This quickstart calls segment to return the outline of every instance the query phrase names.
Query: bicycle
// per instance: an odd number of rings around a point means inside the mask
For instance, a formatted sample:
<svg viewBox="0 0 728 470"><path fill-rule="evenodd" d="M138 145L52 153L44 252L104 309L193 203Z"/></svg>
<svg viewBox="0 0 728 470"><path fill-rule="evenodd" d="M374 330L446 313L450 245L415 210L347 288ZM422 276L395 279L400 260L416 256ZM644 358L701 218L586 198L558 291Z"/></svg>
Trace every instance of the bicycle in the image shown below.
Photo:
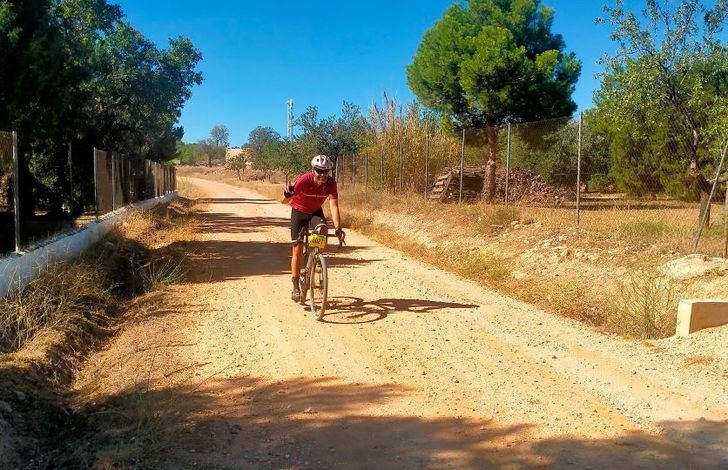
<svg viewBox="0 0 728 470"><path fill-rule="evenodd" d="M328 276L326 259L322 251L327 246L327 238L337 238L336 235L329 234L325 235L318 233L310 233L309 229L304 227L299 236L303 243L303 255L304 265L301 271L299 282L300 296L299 302L304 306L307 297L307 293L310 289L311 302L310 300L310 309L313 316L316 320L321 321L327 306ZM343 243L339 240L339 248Z"/></svg>

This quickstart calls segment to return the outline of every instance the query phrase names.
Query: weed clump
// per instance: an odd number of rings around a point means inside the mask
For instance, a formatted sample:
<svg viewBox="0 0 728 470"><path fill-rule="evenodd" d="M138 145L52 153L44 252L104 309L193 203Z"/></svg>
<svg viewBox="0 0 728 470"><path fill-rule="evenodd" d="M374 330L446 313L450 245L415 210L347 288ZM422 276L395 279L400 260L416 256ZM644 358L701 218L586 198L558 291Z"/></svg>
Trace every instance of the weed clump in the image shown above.
<svg viewBox="0 0 728 470"><path fill-rule="evenodd" d="M502 256L495 253L486 251L473 253L466 257L463 267L464 274L468 277L476 279L482 279L491 283L498 283L510 277L512 269L512 261Z"/></svg>
<svg viewBox="0 0 728 470"><path fill-rule="evenodd" d="M514 221L519 221L521 217L520 211L518 209L511 207L497 207L493 209L488 208L478 219L478 232L482 234L490 234L509 225Z"/></svg>
<svg viewBox="0 0 728 470"><path fill-rule="evenodd" d="M646 269L637 269L629 273L625 277L619 284L619 295L614 297L614 311L610 318L610 327L624 335L644 339L648 339L664 337L671 335L675 328L678 303L684 288L681 284L665 275L654 270Z"/></svg>

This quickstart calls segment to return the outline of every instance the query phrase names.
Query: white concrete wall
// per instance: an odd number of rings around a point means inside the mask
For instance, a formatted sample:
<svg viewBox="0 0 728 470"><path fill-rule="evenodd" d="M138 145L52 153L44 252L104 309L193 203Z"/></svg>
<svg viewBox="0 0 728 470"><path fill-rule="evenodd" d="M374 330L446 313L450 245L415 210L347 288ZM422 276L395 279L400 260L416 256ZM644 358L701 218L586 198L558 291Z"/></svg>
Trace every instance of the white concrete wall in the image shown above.
<svg viewBox="0 0 728 470"><path fill-rule="evenodd" d="M176 197L176 192L161 197L147 200L127 206L116 211L105 215L97 221L92 222L77 231L56 237L49 242L21 254L12 254L0 259L0 296L4 296L13 291L25 286L39 273L53 263L78 257L81 253L103 237L113 228L121 223L131 215L136 212L154 207L160 204L167 203Z"/></svg>

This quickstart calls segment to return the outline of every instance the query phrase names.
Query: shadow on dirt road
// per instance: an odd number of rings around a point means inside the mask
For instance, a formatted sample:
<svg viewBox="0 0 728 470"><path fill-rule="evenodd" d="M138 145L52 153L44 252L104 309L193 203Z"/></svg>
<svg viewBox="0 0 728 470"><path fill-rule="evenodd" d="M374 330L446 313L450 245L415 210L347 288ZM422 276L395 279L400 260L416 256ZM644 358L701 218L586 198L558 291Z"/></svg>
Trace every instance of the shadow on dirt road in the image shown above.
<svg viewBox="0 0 728 470"><path fill-rule="evenodd" d="M146 382L80 411L86 418L85 433L76 436L51 464L65 466L104 462L109 465L143 464L155 468L435 468L450 466L457 468L481 468L493 466L528 467L532 466L598 468L719 468L726 463L718 452L713 455L704 452L707 443L725 440L728 424L707 421L660 423L668 432L662 437L632 431L614 439L586 439L556 438L533 441L526 436L536 429L531 425L498 426L494 421L454 417L427 419L409 415L370 415L371 406L392 403L407 398L412 390L396 384L350 384L336 378L300 378L271 382L259 378L242 376L224 380L208 379L195 386L150 391ZM684 453L692 441L702 452Z"/></svg>
<svg viewBox="0 0 728 470"><path fill-rule="evenodd" d="M329 299L328 310L322 321L326 323L345 324L367 323L385 319L389 314L410 313L425 313L445 309L452 309L477 308L479 305L419 299L385 298L374 300L369 300L353 297L335 297Z"/></svg>

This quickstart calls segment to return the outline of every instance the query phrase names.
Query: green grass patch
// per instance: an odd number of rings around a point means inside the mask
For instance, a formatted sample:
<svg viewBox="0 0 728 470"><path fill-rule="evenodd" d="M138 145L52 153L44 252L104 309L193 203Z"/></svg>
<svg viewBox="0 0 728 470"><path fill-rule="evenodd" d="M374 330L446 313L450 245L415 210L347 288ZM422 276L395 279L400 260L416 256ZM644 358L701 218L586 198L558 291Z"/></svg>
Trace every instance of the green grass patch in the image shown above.
<svg viewBox="0 0 728 470"><path fill-rule="evenodd" d="M462 265L463 274L471 278L497 284L510 277L513 265L512 260L495 253L494 252L477 252L469 254L465 259Z"/></svg>
<svg viewBox="0 0 728 470"><path fill-rule="evenodd" d="M667 225L661 221L641 221L637 222L630 222L620 226L620 231L622 235L633 238L649 240L654 240L662 236L668 229Z"/></svg>
<svg viewBox="0 0 728 470"><path fill-rule="evenodd" d="M511 207L499 207L495 208L488 208L477 217L478 224L477 229L480 234L489 234L499 230L508 226L514 221L520 221L521 214L518 209Z"/></svg>

